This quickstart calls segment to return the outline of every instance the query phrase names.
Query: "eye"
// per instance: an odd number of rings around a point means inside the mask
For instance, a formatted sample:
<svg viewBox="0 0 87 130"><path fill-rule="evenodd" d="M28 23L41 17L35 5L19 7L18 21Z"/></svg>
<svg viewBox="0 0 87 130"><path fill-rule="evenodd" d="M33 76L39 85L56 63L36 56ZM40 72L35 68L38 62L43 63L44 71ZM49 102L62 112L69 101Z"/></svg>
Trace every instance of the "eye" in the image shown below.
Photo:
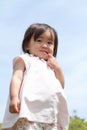
<svg viewBox="0 0 87 130"><path fill-rule="evenodd" d="M41 43L42 41L42 39L37 39L36 42Z"/></svg>
<svg viewBox="0 0 87 130"><path fill-rule="evenodd" d="M55 43L53 41L49 41L47 42L49 45L53 45Z"/></svg>

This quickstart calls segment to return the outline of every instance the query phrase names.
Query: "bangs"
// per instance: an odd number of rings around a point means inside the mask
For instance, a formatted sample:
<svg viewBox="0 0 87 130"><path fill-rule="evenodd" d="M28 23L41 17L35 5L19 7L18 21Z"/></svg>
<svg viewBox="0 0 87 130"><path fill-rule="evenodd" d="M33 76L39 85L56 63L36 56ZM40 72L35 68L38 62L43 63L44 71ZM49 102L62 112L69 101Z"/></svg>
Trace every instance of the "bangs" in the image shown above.
<svg viewBox="0 0 87 130"><path fill-rule="evenodd" d="M34 33L33 36L35 41L36 41L38 37L46 31L44 28L37 28Z"/></svg>
<svg viewBox="0 0 87 130"><path fill-rule="evenodd" d="M40 28L36 29L33 35L35 42L39 36L40 38L40 34L41 35L47 31L48 29L50 33L49 41L50 40L54 41L55 39L54 40L54 35L53 30L52 30L48 28L44 29L45 28Z"/></svg>

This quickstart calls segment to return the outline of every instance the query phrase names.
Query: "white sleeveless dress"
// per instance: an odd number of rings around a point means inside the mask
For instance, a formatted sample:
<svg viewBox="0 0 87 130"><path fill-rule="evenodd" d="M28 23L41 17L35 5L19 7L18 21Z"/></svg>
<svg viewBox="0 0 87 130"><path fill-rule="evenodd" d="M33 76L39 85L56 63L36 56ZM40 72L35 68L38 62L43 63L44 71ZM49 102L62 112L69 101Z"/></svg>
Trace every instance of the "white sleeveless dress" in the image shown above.
<svg viewBox="0 0 87 130"><path fill-rule="evenodd" d="M48 67L46 61L42 59L39 59L39 58L32 55L26 54L24 54L17 57L13 60L13 65L17 58L21 58L24 62L26 67L26 72L25 70L23 82L21 88L20 94L21 104L20 113L18 114L13 114L9 112L9 99L10 101L9 97L8 100L2 126L3 129L6 128L12 127L19 118L26 118L30 121L46 123L58 123L58 126L64 128L62 129L67 130L68 128L69 118L67 105L67 101L62 88L60 82L56 79L54 71Z"/></svg>

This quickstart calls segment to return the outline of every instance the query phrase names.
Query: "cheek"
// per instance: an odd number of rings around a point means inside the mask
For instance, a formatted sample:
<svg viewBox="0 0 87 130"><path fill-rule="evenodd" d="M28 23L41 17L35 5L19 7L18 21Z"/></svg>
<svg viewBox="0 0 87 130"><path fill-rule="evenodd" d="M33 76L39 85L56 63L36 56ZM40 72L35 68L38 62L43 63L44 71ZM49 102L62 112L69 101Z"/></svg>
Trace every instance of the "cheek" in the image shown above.
<svg viewBox="0 0 87 130"><path fill-rule="evenodd" d="M54 51L54 46L50 48L50 52L53 56Z"/></svg>

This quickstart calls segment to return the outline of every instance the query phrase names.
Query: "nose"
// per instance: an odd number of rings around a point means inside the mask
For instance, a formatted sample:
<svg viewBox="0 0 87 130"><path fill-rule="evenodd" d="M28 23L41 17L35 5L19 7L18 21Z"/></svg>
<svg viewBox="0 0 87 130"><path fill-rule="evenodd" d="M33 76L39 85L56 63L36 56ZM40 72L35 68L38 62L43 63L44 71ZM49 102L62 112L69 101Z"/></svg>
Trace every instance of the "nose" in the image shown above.
<svg viewBox="0 0 87 130"><path fill-rule="evenodd" d="M42 47L48 47L47 43L45 42L43 42L42 45Z"/></svg>

